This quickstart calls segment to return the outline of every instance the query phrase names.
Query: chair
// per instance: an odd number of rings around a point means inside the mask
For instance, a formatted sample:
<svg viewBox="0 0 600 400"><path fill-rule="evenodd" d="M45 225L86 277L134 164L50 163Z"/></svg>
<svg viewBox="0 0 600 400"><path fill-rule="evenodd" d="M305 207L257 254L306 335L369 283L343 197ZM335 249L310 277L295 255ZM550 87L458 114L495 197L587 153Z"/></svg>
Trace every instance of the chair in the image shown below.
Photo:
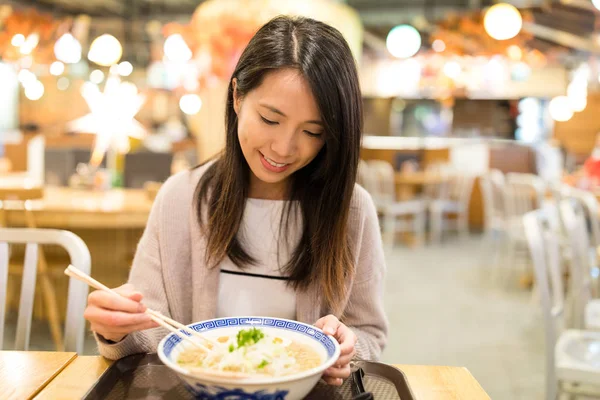
<svg viewBox="0 0 600 400"><path fill-rule="evenodd" d="M173 154L169 153L157 153L146 151L130 153L125 155L124 186L128 188L143 188L144 184L149 181L156 182L165 182L171 175L171 166L173 159Z"/></svg>
<svg viewBox="0 0 600 400"><path fill-rule="evenodd" d="M35 289L38 272L38 245L57 245L63 247L68 253L73 266L88 274L91 268L91 259L89 251L84 242L73 233L59 230L41 229L0 228L0 347L3 341L5 318L6 295L9 259L9 244L25 244L26 248L16 334L15 350L28 350ZM65 324L64 349L68 351L74 351L81 354L83 350L85 321L83 315L86 304L88 289L87 285L72 278L69 282L67 311Z"/></svg>
<svg viewBox="0 0 600 400"><path fill-rule="evenodd" d="M8 188L0 187L0 228L6 227L4 209L11 207L20 210L24 213L27 228L33 229L37 228L34 215L31 208L31 202L44 198L44 190L40 187L14 187ZM44 300L44 304L53 340L57 350L63 350L63 339L59 319L59 314L56 293L50 277L50 273L44 252L40 248L38 256L39 266L38 273L40 277L41 286L41 290Z"/></svg>
<svg viewBox="0 0 600 400"><path fill-rule="evenodd" d="M529 212L541 208L544 204L545 184L541 178L531 174L511 173L506 175L503 197L504 205L504 215L506 227L506 259L504 262L507 268L515 269L517 256L523 252L527 253L527 244L523 224L523 216Z"/></svg>
<svg viewBox="0 0 600 400"><path fill-rule="evenodd" d="M560 263L560 250L559 239L555 233L560 228L556 210L543 209L530 212L523 217L524 230L533 263L535 278L543 313L546 347L546 400L556 400L561 392L583 394L584 390L591 389L586 395L600 395L600 366L593 359L598 357L598 346L600 346L600 332L573 330L565 330L564 313L565 304ZM586 385L585 389L581 389L580 385ZM592 388L586 386L596 386Z"/></svg>
<svg viewBox="0 0 600 400"><path fill-rule="evenodd" d="M571 249L571 256L569 264L569 281L570 285L568 293L570 308L570 326L576 328L597 328L600 324L596 315L600 315L600 300L593 300L598 294L593 281L593 270L596 265L596 252L589 250L594 248L591 244L590 236L587 229L586 214L583 204L576 197L560 201L560 211Z"/></svg>
<svg viewBox="0 0 600 400"><path fill-rule="evenodd" d="M364 180L366 189L370 192L378 211L383 216L383 230L384 240L387 245L391 247L394 245L395 234L399 232L411 232L415 234L418 243L423 243L425 236L426 214L426 204L424 200L420 199L401 201L396 200L395 172L391 164L385 161L377 160L371 160L363 164L362 171L359 165L359 180ZM403 217L412 217L412 221L407 221L399 218Z"/></svg>
<svg viewBox="0 0 600 400"><path fill-rule="evenodd" d="M469 204L472 192L474 181L474 177L463 173L453 173L448 180L446 193L440 198L429 201L430 224L431 230L431 242L440 244L443 231L452 230L456 230L464 237L469 236ZM451 219L447 218L448 215L455 215L455 218Z"/></svg>
<svg viewBox="0 0 600 400"><path fill-rule="evenodd" d="M479 177L479 181L482 194L484 213L484 223L483 264L488 265L491 255L493 268L497 269L500 256L502 250L501 245L506 238L507 232L507 227L505 215L504 192L505 177L501 171L493 169ZM487 269L482 269L487 276Z"/></svg>

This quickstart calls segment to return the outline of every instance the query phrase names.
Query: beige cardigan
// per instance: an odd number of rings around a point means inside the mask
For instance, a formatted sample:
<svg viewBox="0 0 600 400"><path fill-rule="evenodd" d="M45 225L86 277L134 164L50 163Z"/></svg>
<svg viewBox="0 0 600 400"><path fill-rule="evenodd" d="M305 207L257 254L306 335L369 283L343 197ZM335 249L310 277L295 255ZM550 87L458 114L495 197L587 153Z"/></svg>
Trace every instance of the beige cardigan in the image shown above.
<svg viewBox="0 0 600 400"><path fill-rule="evenodd" d="M208 164L194 170L182 172L168 179L159 192L152 208L146 228L138 246L128 281L144 295L144 303L149 307L186 324L216 317L220 268L208 268L204 261L206 241L197 222L194 204L194 191ZM353 195L349 217L349 231L357 270L347 281L349 296L345 299L343 322L354 330L358 337L357 356L363 359L378 359L386 343L388 322L383 308L383 284L385 264L377 215L372 199L364 189L356 185ZM118 359L134 353L155 352L159 341L169 332L160 327L130 334L118 343L110 344L96 335L100 353L110 359ZM317 319L330 313L324 305L317 287L311 287L307 291L297 292L297 319L302 322L313 324Z"/></svg>

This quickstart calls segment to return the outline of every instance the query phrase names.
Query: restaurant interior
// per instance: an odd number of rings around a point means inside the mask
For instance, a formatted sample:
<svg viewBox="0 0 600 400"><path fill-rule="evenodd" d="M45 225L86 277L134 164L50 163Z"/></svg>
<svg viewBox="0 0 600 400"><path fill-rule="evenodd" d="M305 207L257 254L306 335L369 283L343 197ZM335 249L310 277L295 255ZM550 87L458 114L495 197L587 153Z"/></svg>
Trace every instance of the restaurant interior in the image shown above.
<svg viewBox="0 0 600 400"><path fill-rule="evenodd" d="M84 313L89 287L63 272L70 264L112 289L125 283L157 194L167 178L219 156L225 145L224 110L228 84L240 54L259 27L277 15L307 16L331 24L343 34L356 61L362 93L364 120L357 181L370 195L377 210L385 257L384 304L389 324L388 341L380 362L400 368L415 399L581 399L600 398L600 119L594 113L600 110L600 0L501 1L281 0L0 0L0 398L31 398L111 398L87 396L114 363L101 357ZM142 398L152 392L123 392L120 398ZM375 394L375 399L401 398Z"/></svg>

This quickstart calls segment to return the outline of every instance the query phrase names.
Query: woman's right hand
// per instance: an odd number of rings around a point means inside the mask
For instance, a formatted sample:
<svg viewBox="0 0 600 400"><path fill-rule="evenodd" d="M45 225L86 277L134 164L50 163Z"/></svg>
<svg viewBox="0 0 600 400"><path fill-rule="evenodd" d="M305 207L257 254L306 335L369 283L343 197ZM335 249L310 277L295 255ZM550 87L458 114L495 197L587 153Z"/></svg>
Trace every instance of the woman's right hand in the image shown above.
<svg viewBox="0 0 600 400"><path fill-rule="evenodd" d="M91 330L108 340L115 342L122 340L128 334L137 331L157 327L158 325L150 319L149 315L145 313L147 307L141 303L143 295L135 290L132 284L126 284L114 289L118 293L123 296L117 296L111 293L97 290L89 294L87 307L84 313L84 317L91 323Z"/></svg>

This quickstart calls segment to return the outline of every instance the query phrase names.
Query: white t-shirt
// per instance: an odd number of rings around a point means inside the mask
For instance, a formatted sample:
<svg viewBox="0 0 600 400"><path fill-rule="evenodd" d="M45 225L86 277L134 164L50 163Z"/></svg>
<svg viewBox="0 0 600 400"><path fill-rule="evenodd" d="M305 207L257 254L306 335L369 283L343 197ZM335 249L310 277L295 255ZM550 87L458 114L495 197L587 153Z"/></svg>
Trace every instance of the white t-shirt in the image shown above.
<svg viewBox="0 0 600 400"><path fill-rule="evenodd" d="M287 286L287 280L282 270L290 258L300 239L302 231L302 222L297 208L292 214L289 231L285 238L279 239L279 231L282 227L281 216L287 201L251 199L247 199L238 237L245 251L258 262L241 270L227 257L220 265L221 270L217 311L217 317L251 316L256 315L290 319L296 319L296 292Z"/></svg>

